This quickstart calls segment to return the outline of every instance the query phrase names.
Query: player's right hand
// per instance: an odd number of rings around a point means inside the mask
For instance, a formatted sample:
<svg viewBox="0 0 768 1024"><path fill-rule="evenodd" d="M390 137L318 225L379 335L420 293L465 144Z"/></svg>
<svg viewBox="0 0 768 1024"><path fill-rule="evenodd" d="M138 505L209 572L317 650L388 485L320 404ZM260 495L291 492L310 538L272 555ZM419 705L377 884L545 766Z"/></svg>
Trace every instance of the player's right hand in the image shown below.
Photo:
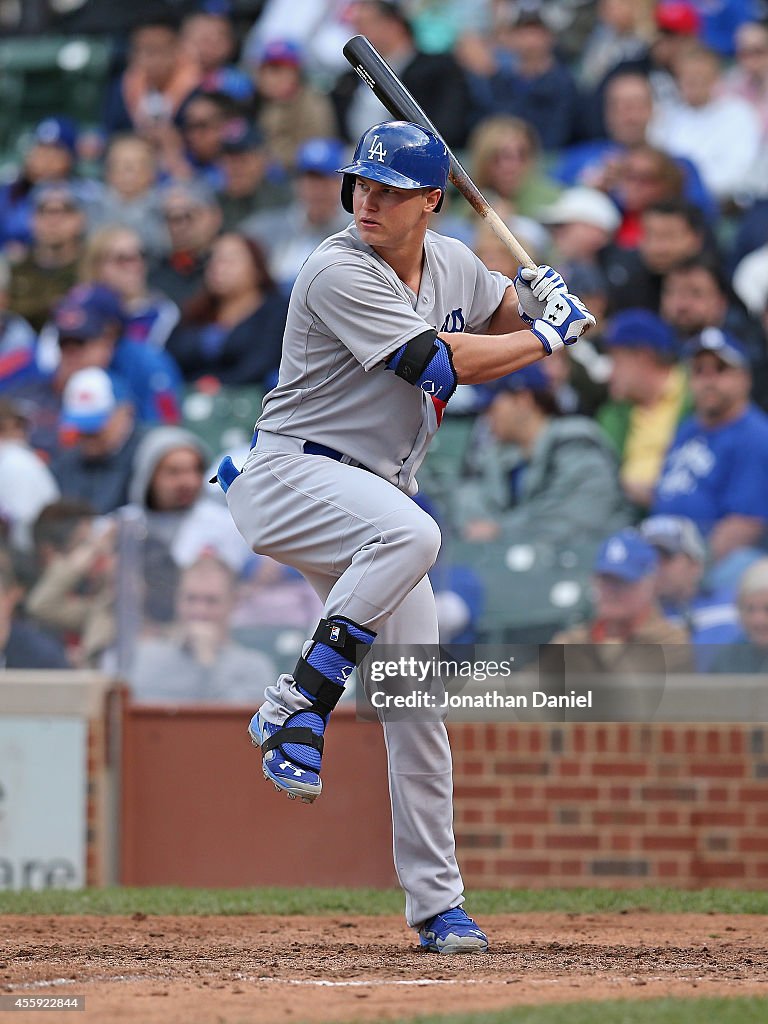
<svg viewBox="0 0 768 1024"><path fill-rule="evenodd" d="M565 345L574 344L585 331L596 325L596 319L578 297L569 293L553 292L546 304L543 316L536 319L530 329L542 343L548 355Z"/></svg>
<svg viewBox="0 0 768 1024"><path fill-rule="evenodd" d="M520 268L514 280L514 284L518 298L518 312L523 322L530 326L537 319L543 316L547 300L555 292L567 293L567 287L561 275L547 265L540 265L536 269Z"/></svg>

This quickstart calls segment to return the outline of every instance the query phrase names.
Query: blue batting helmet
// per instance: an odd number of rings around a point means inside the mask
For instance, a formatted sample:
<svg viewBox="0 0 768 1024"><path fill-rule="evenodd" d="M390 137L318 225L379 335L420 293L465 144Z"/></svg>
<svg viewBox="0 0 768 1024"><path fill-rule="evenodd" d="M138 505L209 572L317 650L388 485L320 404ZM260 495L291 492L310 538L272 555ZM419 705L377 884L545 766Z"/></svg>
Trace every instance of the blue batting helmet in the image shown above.
<svg viewBox="0 0 768 1024"><path fill-rule="evenodd" d="M352 163L338 170L344 175L341 192L342 205L347 212L353 212L352 197L355 175L404 189L439 188L442 193L434 212L439 210L443 202L450 165L450 158L444 142L432 132L413 123L405 121L388 121L372 126L362 135L356 147Z"/></svg>

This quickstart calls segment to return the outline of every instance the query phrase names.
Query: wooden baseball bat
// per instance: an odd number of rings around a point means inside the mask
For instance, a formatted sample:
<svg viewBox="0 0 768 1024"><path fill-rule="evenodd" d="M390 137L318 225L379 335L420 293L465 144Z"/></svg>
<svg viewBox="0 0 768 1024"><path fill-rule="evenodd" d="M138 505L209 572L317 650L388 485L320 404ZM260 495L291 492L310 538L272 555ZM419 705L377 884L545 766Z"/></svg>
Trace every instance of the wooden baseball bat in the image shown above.
<svg viewBox="0 0 768 1024"><path fill-rule="evenodd" d="M357 35L348 40L343 49L343 54L360 77L395 118L412 122L428 129L444 141L425 112L399 79L394 71L365 36ZM450 180L478 214L487 222L495 234L510 251L520 265L534 270L536 265L500 217L482 194L460 162L446 145L450 159Z"/></svg>

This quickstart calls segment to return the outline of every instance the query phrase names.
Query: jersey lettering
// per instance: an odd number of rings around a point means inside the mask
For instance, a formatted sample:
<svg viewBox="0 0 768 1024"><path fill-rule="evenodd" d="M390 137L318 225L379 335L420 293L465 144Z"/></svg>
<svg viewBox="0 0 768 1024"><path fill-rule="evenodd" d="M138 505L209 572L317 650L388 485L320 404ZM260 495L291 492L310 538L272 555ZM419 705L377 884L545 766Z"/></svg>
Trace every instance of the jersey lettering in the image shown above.
<svg viewBox="0 0 768 1024"><path fill-rule="evenodd" d="M466 326L462 308L453 309L446 317L440 330L444 333L452 333L463 332Z"/></svg>
<svg viewBox="0 0 768 1024"><path fill-rule="evenodd" d="M379 135L374 135L368 154L368 158L371 160L375 159L383 163L387 153L379 139Z"/></svg>

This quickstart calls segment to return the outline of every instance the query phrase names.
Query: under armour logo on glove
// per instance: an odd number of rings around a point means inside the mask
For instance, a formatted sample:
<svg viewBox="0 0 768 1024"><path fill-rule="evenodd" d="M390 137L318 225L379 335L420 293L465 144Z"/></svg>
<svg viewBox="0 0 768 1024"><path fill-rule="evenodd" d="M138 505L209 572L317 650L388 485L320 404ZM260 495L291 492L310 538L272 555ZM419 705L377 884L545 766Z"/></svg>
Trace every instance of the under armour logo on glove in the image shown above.
<svg viewBox="0 0 768 1024"><path fill-rule="evenodd" d="M535 336L540 340L548 355L565 345L573 345L588 328L595 325L596 320L583 303L576 296L566 293L554 293L546 305L543 317L536 319L530 329Z"/></svg>

